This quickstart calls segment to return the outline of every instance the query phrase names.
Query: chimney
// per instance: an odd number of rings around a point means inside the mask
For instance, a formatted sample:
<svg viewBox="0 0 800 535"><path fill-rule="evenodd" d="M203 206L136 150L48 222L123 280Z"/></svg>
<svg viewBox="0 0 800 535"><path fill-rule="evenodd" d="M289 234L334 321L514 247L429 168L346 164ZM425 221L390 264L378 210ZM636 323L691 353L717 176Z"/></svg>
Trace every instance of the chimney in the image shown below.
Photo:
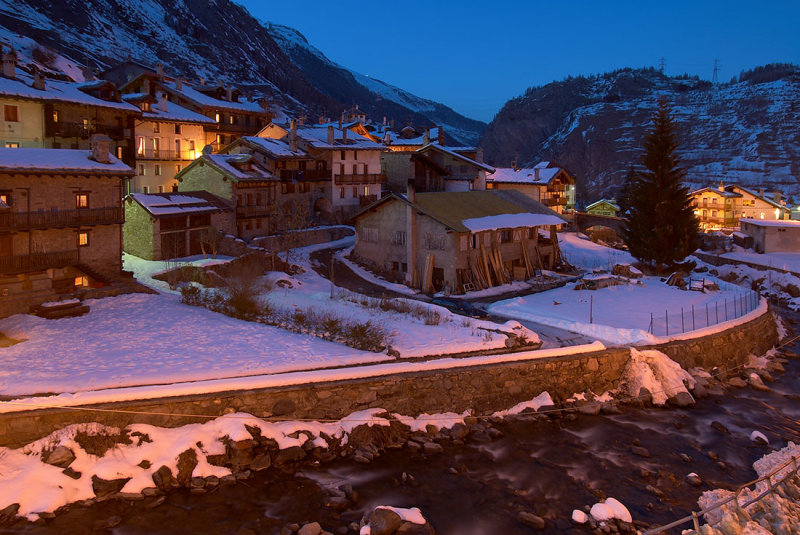
<svg viewBox="0 0 800 535"><path fill-rule="evenodd" d="M348 130L347 128L343 128L342 131L342 140L345 141L347 140L347 134Z"/></svg>
<svg viewBox="0 0 800 535"><path fill-rule="evenodd" d="M423 145L428 145L430 142L430 129L425 129L423 136Z"/></svg>
<svg viewBox="0 0 800 535"><path fill-rule="evenodd" d="M778 204L781 204L782 198L782 192L778 190L774 190L773 195L773 201Z"/></svg>
<svg viewBox="0 0 800 535"><path fill-rule="evenodd" d="M111 138L103 134L93 134L90 139L90 151L91 153L90 158L100 163L109 164L111 163L110 154L110 150Z"/></svg>
<svg viewBox="0 0 800 535"><path fill-rule="evenodd" d="M232 102L233 102L233 89L232 85L227 85L226 88L226 95L227 101Z"/></svg>
<svg viewBox="0 0 800 535"><path fill-rule="evenodd" d="M720 180L719 186L718 187L718 191L723 192L724 190L724 185L723 180Z"/></svg>
<svg viewBox="0 0 800 535"><path fill-rule="evenodd" d="M151 94L151 86L149 78L144 77L143 82L143 93L147 94Z"/></svg>
<svg viewBox="0 0 800 535"><path fill-rule="evenodd" d="M32 86L35 89L45 91L45 78L42 72L36 69L34 73L33 81Z"/></svg>
<svg viewBox="0 0 800 535"><path fill-rule="evenodd" d="M201 86L205 86L206 82L206 78L201 76L200 80L200 84Z"/></svg>
<svg viewBox="0 0 800 535"><path fill-rule="evenodd" d="M297 123L296 119L291 119L290 124L290 150L293 152L297 152Z"/></svg>
<svg viewBox="0 0 800 535"><path fill-rule="evenodd" d="M182 76L178 76L175 81L175 86L178 91L182 91L183 80Z"/></svg>
<svg viewBox="0 0 800 535"><path fill-rule="evenodd" d="M443 148L445 145L445 140L443 127L440 124L438 127L438 139L439 143Z"/></svg>
<svg viewBox="0 0 800 535"><path fill-rule="evenodd" d="M478 147L476 151L475 161L480 162L478 163L483 163L483 157L484 159L483 150L481 147Z"/></svg>
<svg viewBox="0 0 800 535"><path fill-rule="evenodd" d="M537 182L540 178L540 169L539 167L535 167L534 170L534 177Z"/></svg>
<svg viewBox="0 0 800 535"><path fill-rule="evenodd" d="M383 141L385 145L390 145L391 143L391 137L389 132L386 132L384 136Z"/></svg>
<svg viewBox="0 0 800 535"><path fill-rule="evenodd" d="M342 124L343 122L341 118L340 117L338 124L338 128L340 129L342 128Z"/></svg>
<svg viewBox="0 0 800 535"><path fill-rule="evenodd" d="M167 101L168 103L166 92L162 91L159 94L159 105L160 109L164 112L168 112L167 105L168 107Z"/></svg>
<svg viewBox="0 0 800 535"><path fill-rule="evenodd" d="M409 202L414 203L415 201L415 195L416 191L415 184L415 178L408 178L407 186L406 197Z"/></svg>
<svg viewBox="0 0 800 535"><path fill-rule="evenodd" d="M162 81L164 80L164 69L163 64L159 62L157 66L157 75L159 80Z"/></svg>
<svg viewBox="0 0 800 535"><path fill-rule="evenodd" d="M764 198L764 189L762 186L759 190L759 197Z"/></svg>
<svg viewBox="0 0 800 535"><path fill-rule="evenodd" d="M382 123L384 127L387 125L387 117L385 116L383 116L383 123Z"/></svg>
<svg viewBox="0 0 800 535"><path fill-rule="evenodd" d="M334 144L334 127L330 124L327 128L327 141L329 145L333 146Z"/></svg>
<svg viewBox="0 0 800 535"><path fill-rule="evenodd" d="M15 79L15 69L17 58L16 53L12 46L8 52L2 55L2 76L7 77L5 78Z"/></svg>
<svg viewBox="0 0 800 535"><path fill-rule="evenodd" d="M299 117L298 121L300 126L304 126L305 124L305 119L306 119L304 115L303 115Z"/></svg>

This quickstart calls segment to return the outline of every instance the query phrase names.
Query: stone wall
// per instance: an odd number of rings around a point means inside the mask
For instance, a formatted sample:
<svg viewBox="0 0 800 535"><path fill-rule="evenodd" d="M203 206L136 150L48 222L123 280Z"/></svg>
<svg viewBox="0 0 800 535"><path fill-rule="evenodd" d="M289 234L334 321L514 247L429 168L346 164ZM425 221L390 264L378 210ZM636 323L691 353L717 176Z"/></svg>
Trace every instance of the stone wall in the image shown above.
<svg viewBox="0 0 800 535"><path fill-rule="evenodd" d="M159 416L51 409L0 415L0 446L19 447L71 423L94 421L120 427L136 422L171 427L206 420L188 415L221 415L232 410L246 412L262 417L337 419L357 410L378 407L408 415L473 409L474 414L486 415L530 399L547 390L556 402L565 400L575 393L589 390L600 393L619 386L619 380L629 357L628 348L611 348L603 351L542 359L391 375L371 378L256 390L218 393L152 400L105 404L96 408L143 412L169 413L173 416ZM747 361L747 354L762 354L777 343L778 337L772 314L768 313L752 321L701 339L671 342L658 347L686 368L697 366L726 370Z"/></svg>

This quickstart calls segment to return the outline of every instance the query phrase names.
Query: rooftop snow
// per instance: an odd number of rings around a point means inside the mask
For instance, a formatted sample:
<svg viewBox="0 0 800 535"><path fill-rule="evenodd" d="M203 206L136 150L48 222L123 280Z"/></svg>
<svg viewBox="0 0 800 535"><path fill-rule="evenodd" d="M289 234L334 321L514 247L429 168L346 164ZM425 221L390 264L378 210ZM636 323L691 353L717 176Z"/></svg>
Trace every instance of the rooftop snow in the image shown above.
<svg viewBox="0 0 800 535"><path fill-rule="evenodd" d="M794 220L764 220L748 218L740 218L740 223L746 223L758 226L782 227L787 228L793 228L800 227L800 221Z"/></svg>
<svg viewBox="0 0 800 535"><path fill-rule="evenodd" d="M17 72L16 79L0 77L0 95L16 97L35 100L67 102L109 108L120 109L132 112L140 112L139 108L126 102L111 102L102 100L82 91L82 87L87 88L92 86L86 84L70 82L63 82L46 79L44 91L32 88L33 78L24 73Z"/></svg>
<svg viewBox="0 0 800 535"><path fill-rule="evenodd" d="M165 81L161 83L171 92L183 95L184 97L200 106L226 110L233 110L241 112L264 113L264 109L259 103L246 101L242 102L233 102L216 99L201 92L196 90L188 84L184 82L180 90L177 89L174 81Z"/></svg>
<svg viewBox="0 0 800 535"><path fill-rule="evenodd" d="M506 214L466 219L462 221L463 225L467 227L471 232L476 232L506 228L528 227L554 225L560 225L565 222L560 218L555 216L544 214L519 213L515 214Z"/></svg>
<svg viewBox="0 0 800 535"><path fill-rule="evenodd" d="M497 168L493 174L488 179L494 182L513 183L540 184L547 184L562 170L559 168L545 168L535 167L533 168L525 168L516 170L512 168Z"/></svg>
<svg viewBox="0 0 800 535"><path fill-rule="evenodd" d="M271 155L278 157L312 158L306 152L301 149L296 151L292 151L288 143L282 140L252 136L242 136L242 141L256 146Z"/></svg>
<svg viewBox="0 0 800 535"><path fill-rule="evenodd" d="M417 150L417 152L425 152L429 150L436 150L442 152L462 161L479 168L490 173L496 172L494 168L481 162L478 162L450 148L444 147L436 143L430 143Z"/></svg>
<svg viewBox="0 0 800 535"><path fill-rule="evenodd" d="M251 170L244 171L234 164L242 160L245 155L239 154L206 154L199 159L207 159L232 178L239 180L271 180L275 177L268 171L259 166L252 160L252 156L249 156L251 166Z"/></svg>
<svg viewBox="0 0 800 535"><path fill-rule="evenodd" d="M357 133L335 127L332 127L334 132L334 142L332 146L328 141L328 126L321 125L319 126L303 126L297 128L297 135L315 148L322 149L347 149L370 150L384 150L385 148L382 144L376 143L361 136Z"/></svg>
<svg viewBox="0 0 800 535"><path fill-rule="evenodd" d="M63 149L25 148L0 148L0 169L5 171L22 170L66 173L72 171L132 174L133 170L128 166L112 155L108 155L112 163L104 164L91 159L89 150Z"/></svg>
<svg viewBox="0 0 800 535"><path fill-rule="evenodd" d="M129 195L148 212L154 216L175 215L190 213L224 211L232 210L223 201L206 192L189 192L179 194L171 193L149 194L134 193Z"/></svg>

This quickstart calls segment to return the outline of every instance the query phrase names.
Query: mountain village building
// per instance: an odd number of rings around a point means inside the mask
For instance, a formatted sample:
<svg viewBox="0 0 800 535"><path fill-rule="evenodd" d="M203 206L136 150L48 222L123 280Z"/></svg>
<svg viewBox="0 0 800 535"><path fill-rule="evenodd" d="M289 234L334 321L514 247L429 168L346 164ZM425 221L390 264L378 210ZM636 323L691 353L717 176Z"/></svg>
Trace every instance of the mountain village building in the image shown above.
<svg viewBox="0 0 800 535"><path fill-rule="evenodd" d="M460 294L471 290L487 288L515 280L531 278L537 270L550 269L561 262L557 240L553 240L555 228L566 222L553 211L517 191L479 191L416 193L411 186L405 196L389 194L354 216L356 232L354 255L362 263L377 273L427 292L444 290ZM548 230L542 236L539 229Z"/></svg>
<svg viewBox="0 0 800 535"><path fill-rule="evenodd" d="M29 74L16 67L16 52L10 51L2 54L2 75L0 79L0 148L42 148L89 149L91 135L98 133L106 135L111 139L111 153L131 167L135 164L134 137L135 120L142 114L137 107L122 101L119 91L113 83L101 80L83 83L65 82L45 79L42 73Z"/></svg>
<svg viewBox="0 0 800 535"><path fill-rule="evenodd" d="M552 162L543 161L531 168L498 168L487 180L487 188L498 190L514 189L551 208L558 213L562 213L566 210L574 209L575 178Z"/></svg>
<svg viewBox="0 0 800 535"><path fill-rule="evenodd" d="M715 230L725 228L738 228L740 219L745 218L768 221L790 220L791 209L781 203L780 193L766 194L762 189L758 192L736 185L725 186L721 183L717 188L706 187L693 191L690 195L695 214L698 219L701 230Z"/></svg>
<svg viewBox="0 0 800 535"><path fill-rule="evenodd" d="M587 206L585 211L590 214L613 217L617 217L620 210L619 206L614 199L601 199Z"/></svg>
<svg viewBox="0 0 800 535"><path fill-rule="evenodd" d="M133 174L133 170L110 153L111 141L107 136L95 135L92 139L92 152L84 150L29 148L0 148L0 316L27 312L31 306L56 299L61 296L112 283L120 278L122 267L122 226L124 215L121 203L125 183Z"/></svg>
<svg viewBox="0 0 800 535"><path fill-rule="evenodd" d="M786 220L766 220L747 218L741 218L740 223L742 233L752 238L752 249L759 253L800 253L800 221Z"/></svg>

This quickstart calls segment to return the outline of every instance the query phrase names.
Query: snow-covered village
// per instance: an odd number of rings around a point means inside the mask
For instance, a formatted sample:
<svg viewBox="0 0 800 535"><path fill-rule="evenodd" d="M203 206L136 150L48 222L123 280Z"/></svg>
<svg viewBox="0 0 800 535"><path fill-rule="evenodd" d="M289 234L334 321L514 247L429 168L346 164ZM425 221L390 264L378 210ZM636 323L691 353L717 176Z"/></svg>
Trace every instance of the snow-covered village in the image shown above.
<svg viewBox="0 0 800 535"><path fill-rule="evenodd" d="M670 7L449 2L413 6L353 2L350 10L318 0L277 5L250 0L0 0L0 533L71 534L202 533L244 535L622 534L779 535L800 533L800 42L796 40L800 5L786 1L756 8L743 2L675 3Z"/></svg>

